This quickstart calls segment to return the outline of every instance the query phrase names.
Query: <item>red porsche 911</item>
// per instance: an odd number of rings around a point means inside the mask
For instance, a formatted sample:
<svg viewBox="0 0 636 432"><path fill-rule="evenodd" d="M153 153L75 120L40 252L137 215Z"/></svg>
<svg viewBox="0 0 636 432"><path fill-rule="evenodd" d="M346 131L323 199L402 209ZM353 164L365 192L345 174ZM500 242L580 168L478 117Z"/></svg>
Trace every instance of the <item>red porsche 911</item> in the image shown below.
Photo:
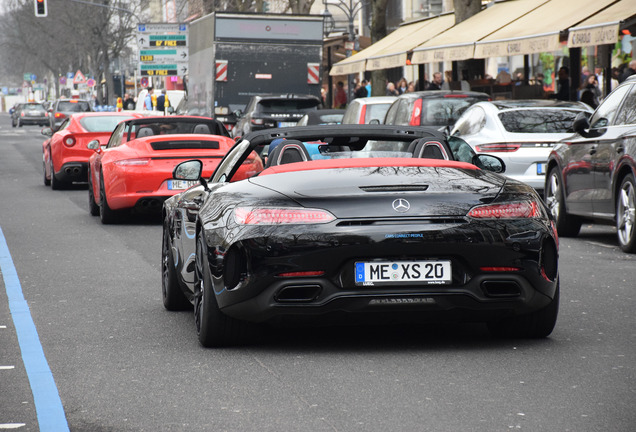
<svg viewBox="0 0 636 432"><path fill-rule="evenodd" d="M56 190L65 188L74 182L87 182L87 175L88 159L94 153L86 147L91 140L106 143L118 123L125 120L142 117L142 113L128 112L84 112L74 114L64 120L59 129L54 133L50 127L42 128L42 134L50 138L43 142L43 172L44 184Z"/></svg>
<svg viewBox="0 0 636 432"><path fill-rule="evenodd" d="M125 214L125 210L152 211L160 211L163 201L171 196L192 186L193 182L174 180L172 176L173 167L178 163L192 158L203 160L203 172L210 176L222 158L234 144L223 124L210 118L186 116L170 116L168 117L147 117L140 119L133 119L120 123L113 132L107 145L103 147L96 142L88 145L95 153L90 157L89 168L89 209L91 214L100 216L102 223L115 223ZM259 159L253 158L252 162L261 165L256 168L263 168Z"/></svg>

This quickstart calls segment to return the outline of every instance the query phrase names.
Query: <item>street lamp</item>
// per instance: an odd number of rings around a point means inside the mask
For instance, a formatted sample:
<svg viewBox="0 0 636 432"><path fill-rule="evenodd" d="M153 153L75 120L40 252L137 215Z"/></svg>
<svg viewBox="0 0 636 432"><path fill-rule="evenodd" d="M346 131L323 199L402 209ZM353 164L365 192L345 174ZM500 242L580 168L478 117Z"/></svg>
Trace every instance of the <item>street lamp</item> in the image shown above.
<svg viewBox="0 0 636 432"><path fill-rule="evenodd" d="M363 6L362 0L323 0L325 7L323 14L326 12L330 14L328 10L328 5L332 5L340 9L346 17L348 21L348 41L345 45L346 53L347 58L351 56L354 49L357 36L354 30L354 21L356 16L361 10ZM353 94L353 77L350 73L348 76L348 100L350 100Z"/></svg>

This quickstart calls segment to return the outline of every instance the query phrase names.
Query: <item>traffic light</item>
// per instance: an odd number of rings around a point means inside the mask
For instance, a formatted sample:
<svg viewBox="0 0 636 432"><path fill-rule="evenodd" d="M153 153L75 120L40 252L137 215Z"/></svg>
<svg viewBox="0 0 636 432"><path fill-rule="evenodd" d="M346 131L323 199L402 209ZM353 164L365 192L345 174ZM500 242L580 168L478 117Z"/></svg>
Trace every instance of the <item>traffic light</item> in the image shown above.
<svg viewBox="0 0 636 432"><path fill-rule="evenodd" d="M47 17L47 0L34 0L35 12L35 16L38 17Z"/></svg>

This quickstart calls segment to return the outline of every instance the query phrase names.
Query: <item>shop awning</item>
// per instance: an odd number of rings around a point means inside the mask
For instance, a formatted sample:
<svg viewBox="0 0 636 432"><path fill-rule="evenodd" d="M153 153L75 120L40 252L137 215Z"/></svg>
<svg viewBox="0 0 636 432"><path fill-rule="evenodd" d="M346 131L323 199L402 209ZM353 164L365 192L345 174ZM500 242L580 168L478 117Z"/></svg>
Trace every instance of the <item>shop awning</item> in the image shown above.
<svg viewBox="0 0 636 432"><path fill-rule="evenodd" d="M636 2L633 0L621 0L587 19L576 26L569 29L568 40L568 47L572 48L616 43L618 40L620 22L636 16Z"/></svg>
<svg viewBox="0 0 636 432"><path fill-rule="evenodd" d="M516 55L520 55L556 51L560 48L560 33L580 23L592 15L615 2L617 0L551 0L498 30L476 43L474 58L483 58Z"/></svg>
<svg viewBox="0 0 636 432"><path fill-rule="evenodd" d="M407 56L409 52L419 45L447 30L453 26L455 21L454 14L448 13L424 20L419 22L417 27L413 26L413 32L394 44L384 48L368 58L366 65L366 70L377 70L398 67L406 65Z"/></svg>
<svg viewBox="0 0 636 432"><path fill-rule="evenodd" d="M368 58L385 48L389 47L398 42L402 39L409 36L413 31L418 22L410 24L403 25L382 39L373 44L367 48L333 65L330 71L330 75L346 75L365 71L366 63Z"/></svg>
<svg viewBox="0 0 636 432"><path fill-rule="evenodd" d="M477 14L458 24L446 31L436 36L414 49L411 62L417 64L444 61L458 61L473 58L475 41L478 41L550 0L508 0L494 3Z"/></svg>

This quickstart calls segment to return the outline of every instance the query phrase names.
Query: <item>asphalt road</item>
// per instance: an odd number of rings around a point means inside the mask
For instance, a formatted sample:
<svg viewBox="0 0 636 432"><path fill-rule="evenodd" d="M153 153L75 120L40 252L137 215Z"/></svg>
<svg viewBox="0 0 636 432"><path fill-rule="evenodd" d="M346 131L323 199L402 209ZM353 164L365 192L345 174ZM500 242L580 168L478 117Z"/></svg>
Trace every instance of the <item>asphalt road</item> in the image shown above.
<svg viewBox="0 0 636 432"><path fill-rule="evenodd" d="M20 349L15 321L19 318L10 313L9 294L18 284L24 296L61 404L63 421L71 431L547 431L636 431L636 256L620 252L612 227L586 226L577 239L561 239L561 311L555 332L545 340L498 340L490 337L483 325L437 324L422 326L296 329L275 330L253 345L228 349L203 349L197 341L191 312L171 313L163 309L160 292L161 226L157 218L137 218L122 225L104 226L88 213L86 188L55 192L43 185L40 127L11 128L8 115L0 115L0 226L10 257L5 253L0 281L0 428L30 431L58 429L41 413L55 412L50 406L36 408L35 396L47 371L40 371L30 385L24 362L34 354ZM14 265L19 281L10 282L7 261Z"/></svg>

